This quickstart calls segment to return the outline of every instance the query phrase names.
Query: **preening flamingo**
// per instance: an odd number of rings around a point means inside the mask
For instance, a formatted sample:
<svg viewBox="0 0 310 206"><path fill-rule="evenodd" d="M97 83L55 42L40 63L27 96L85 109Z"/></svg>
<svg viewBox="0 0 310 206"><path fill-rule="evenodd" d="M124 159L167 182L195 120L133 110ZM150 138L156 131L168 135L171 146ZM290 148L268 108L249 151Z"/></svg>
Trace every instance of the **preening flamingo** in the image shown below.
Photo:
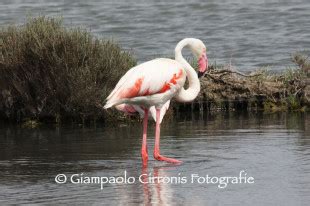
<svg viewBox="0 0 310 206"><path fill-rule="evenodd" d="M143 131L141 155L142 155L143 165L146 166L148 161L147 142L147 127L149 110L156 123L154 152L153 155L156 160L169 162L172 163L181 163L181 161L163 156L160 153L160 125L163 117L169 107L170 101L174 96L178 102L189 102L194 100L197 96L200 90L200 83L198 77L202 76L206 71L208 67L208 61L206 53L206 48L201 40L193 38L185 38L178 43L175 49L175 59L160 58L148 61L132 68L121 78L112 92L107 98L107 101L104 107L106 109L114 106L118 109L129 114L139 112L142 117L143 115ZM189 63L184 58L181 51L184 47L188 47L197 58L199 67L198 75ZM187 76L189 84L188 89L183 88Z"/></svg>

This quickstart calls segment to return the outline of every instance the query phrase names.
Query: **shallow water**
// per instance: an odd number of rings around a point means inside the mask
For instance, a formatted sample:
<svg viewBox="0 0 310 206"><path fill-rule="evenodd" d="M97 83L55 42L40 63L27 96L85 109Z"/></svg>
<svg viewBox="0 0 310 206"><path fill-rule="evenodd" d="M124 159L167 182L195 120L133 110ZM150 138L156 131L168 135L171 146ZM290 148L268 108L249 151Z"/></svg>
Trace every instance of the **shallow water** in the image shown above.
<svg viewBox="0 0 310 206"><path fill-rule="evenodd" d="M310 119L308 114L237 114L232 113L219 115L196 116L178 117L174 120L164 120L162 130L161 153L185 161L180 165L174 165L155 161L152 156L154 137L153 125L151 125L148 134L150 158L148 168L142 170L140 155L141 127L139 123L108 126L99 125L88 127L69 126L58 128L23 129L18 127L8 126L1 126L0 133L0 204L34 204L45 203L53 205L62 204L99 205L103 204L112 205L136 204L153 205L288 205L307 205L310 200L310 134L309 125ZM101 184L73 184L69 178L74 174L79 177L123 177L125 172L136 179L133 184L103 184L101 189ZM200 177L238 177L243 169L248 177L254 177L254 183L250 183L219 185L214 178L212 183L198 183L197 177L191 183L191 176L196 174ZM174 183L159 182L144 184L139 181L140 174L143 182L153 177L163 177ZM59 174L65 174L68 178L66 184L55 184L55 177ZM187 178L186 184L172 178ZM77 177L72 180L77 182Z"/></svg>
<svg viewBox="0 0 310 206"><path fill-rule="evenodd" d="M297 51L305 51L309 56L310 52L310 0L304 0L285 1L277 0L268 1L262 0L239 0L235 1L219 0L204 1L194 0L171 1L168 3L164 1L146 1L138 0L129 2L122 0L118 1L82 0L56 0L52 1L44 0L37 1L33 0L1 0L0 5L0 25L7 25L11 23L23 23L27 15L35 16L41 14L52 16L62 15L67 25L84 27L101 36L114 39L122 44L126 49L132 49L135 56L140 62L160 56L172 57L174 48L177 42L185 37L194 37L202 39L209 49L208 53L211 63L224 64L231 64L240 70L251 71L263 66L269 66L274 70L280 70L293 65L290 60L291 54Z"/></svg>

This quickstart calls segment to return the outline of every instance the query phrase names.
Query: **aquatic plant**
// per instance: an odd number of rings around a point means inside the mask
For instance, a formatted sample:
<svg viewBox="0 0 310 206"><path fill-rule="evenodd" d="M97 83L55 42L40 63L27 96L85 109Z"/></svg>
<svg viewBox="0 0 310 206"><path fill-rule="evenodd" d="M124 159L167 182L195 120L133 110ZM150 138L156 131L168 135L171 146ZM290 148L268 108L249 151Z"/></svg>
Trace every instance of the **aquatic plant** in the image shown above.
<svg viewBox="0 0 310 206"><path fill-rule="evenodd" d="M137 63L128 52L123 51L117 43L107 40L102 40L93 36L91 33L84 29L78 28L68 28L64 26L61 18L52 18L41 16L43 17L29 18L25 24L20 26L14 25L2 28L0 32L0 46L1 50L0 61L0 113L2 117L14 120L20 121L25 118L46 119L53 121L60 121L65 118L70 118L78 121L90 118L92 119L103 118L113 118L114 112L104 113L101 107L101 103L121 76L130 68Z"/></svg>

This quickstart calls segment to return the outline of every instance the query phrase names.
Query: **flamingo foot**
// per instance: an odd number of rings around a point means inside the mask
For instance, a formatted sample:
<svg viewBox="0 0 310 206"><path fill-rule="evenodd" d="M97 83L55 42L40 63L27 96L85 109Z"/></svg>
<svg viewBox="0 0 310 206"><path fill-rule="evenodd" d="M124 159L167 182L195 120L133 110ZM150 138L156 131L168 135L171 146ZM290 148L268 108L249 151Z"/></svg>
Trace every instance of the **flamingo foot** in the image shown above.
<svg viewBox="0 0 310 206"><path fill-rule="evenodd" d="M175 164L181 164L182 162L182 161L175 159L166 157L159 154L154 154L154 158L159 161L163 161Z"/></svg>
<svg viewBox="0 0 310 206"><path fill-rule="evenodd" d="M145 150L141 150L142 162L143 166L147 166L148 162L148 154L147 149Z"/></svg>

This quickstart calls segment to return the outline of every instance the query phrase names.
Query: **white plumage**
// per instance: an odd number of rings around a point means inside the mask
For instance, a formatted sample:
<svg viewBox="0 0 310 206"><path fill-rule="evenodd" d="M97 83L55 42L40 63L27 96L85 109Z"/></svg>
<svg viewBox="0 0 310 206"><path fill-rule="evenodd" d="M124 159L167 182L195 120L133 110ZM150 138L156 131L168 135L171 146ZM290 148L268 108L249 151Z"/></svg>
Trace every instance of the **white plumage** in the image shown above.
<svg viewBox="0 0 310 206"><path fill-rule="evenodd" d="M156 122L156 113L155 106L151 105L159 105L161 112L160 122L161 122L169 106L171 98L176 95L179 90L183 86L186 79L186 73L183 66L178 62L174 60L163 58L159 58L141 64L131 69L121 78L112 92L107 98L107 102L104 108L109 108L113 106L122 111L129 113L138 112L143 118L144 114L144 110L140 106L149 106L153 118ZM130 111L125 109L132 104L132 108Z"/></svg>
<svg viewBox="0 0 310 206"><path fill-rule="evenodd" d="M141 151L143 162L143 166L147 165L148 156L147 149L147 129L148 113L151 112L151 115L156 122L156 126L154 152L154 158L161 161L166 161L172 163L180 163L181 161L160 155L159 145L160 137L160 125L165 114L169 107L171 99L175 97L177 101L186 102L194 100L200 91L200 84L197 73L183 57L181 51L185 47L189 47L193 53L198 58L199 72L200 76L207 70L208 62L205 45L199 39L187 38L179 42L175 49L175 60L164 58L155 59L141 64L130 69L119 81L116 86L107 98L107 101L104 107L106 109L115 106L117 109L129 114L138 112L144 118L143 123L143 134ZM186 78L188 78L189 86L186 90L183 88Z"/></svg>

